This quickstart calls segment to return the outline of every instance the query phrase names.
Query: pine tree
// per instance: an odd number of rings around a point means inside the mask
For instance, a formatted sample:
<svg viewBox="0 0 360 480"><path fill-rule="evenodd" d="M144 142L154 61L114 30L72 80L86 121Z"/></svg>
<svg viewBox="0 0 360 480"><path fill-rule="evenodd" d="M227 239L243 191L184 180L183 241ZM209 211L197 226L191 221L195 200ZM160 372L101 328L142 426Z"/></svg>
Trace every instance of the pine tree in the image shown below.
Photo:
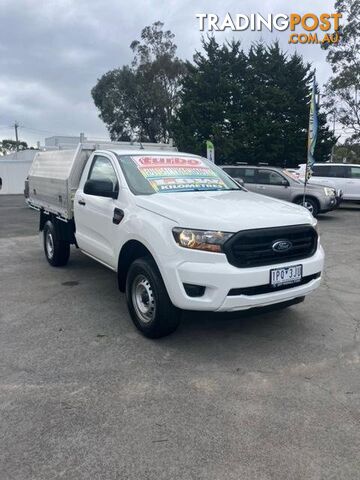
<svg viewBox="0 0 360 480"><path fill-rule="evenodd" d="M246 140L246 126L244 114L247 66L247 59L240 47L240 43L234 41L220 46L213 37L203 41L204 53L197 52L194 57L194 64L187 63L188 74L184 77L181 99L181 106L179 110L177 120L174 125L174 135L178 146L183 150L203 154L206 140L210 139L216 144L218 155L218 161L223 162L232 155L235 150L241 152L241 147Z"/></svg>
<svg viewBox="0 0 360 480"><path fill-rule="evenodd" d="M183 82L182 102L174 129L176 141L181 149L204 154L206 139L211 138L215 145L217 163L232 163L239 162L256 163L263 162L271 165L288 166L295 166L306 161L307 133L309 119L310 87L313 74L309 65L297 54L289 56L284 53L276 42L268 47L261 43L254 44L247 54L242 50L239 42L226 43L221 46L211 37L203 41L203 53L196 53L193 64L188 64L188 73ZM322 113L319 117L318 145L315 154L317 161L326 160L330 154L334 139L327 126L325 117Z"/></svg>

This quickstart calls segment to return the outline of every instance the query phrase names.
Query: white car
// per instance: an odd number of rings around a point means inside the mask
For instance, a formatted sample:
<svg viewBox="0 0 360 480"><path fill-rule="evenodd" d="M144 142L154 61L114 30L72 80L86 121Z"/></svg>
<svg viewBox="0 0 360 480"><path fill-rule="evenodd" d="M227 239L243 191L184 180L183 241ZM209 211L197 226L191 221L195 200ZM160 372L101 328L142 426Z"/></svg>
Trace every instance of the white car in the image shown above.
<svg viewBox="0 0 360 480"><path fill-rule="evenodd" d="M360 164L329 163L316 163L313 167L313 174L308 183L323 185L327 185L334 188L338 191L341 190L343 194L342 199L349 201L360 201ZM300 164L298 170L301 178L304 178L306 169L306 164Z"/></svg>
<svg viewBox="0 0 360 480"><path fill-rule="evenodd" d="M43 232L45 256L52 266L65 265L69 258L69 246L72 242L84 253L117 273L120 290L125 291L130 313L135 325L144 335L154 338L172 333L179 324L181 310L215 311L220 312L241 310L278 304L287 305L300 302L320 285L324 261L324 254L317 231L317 220L303 207L249 192L239 186L222 170L203 158L190 154L149 150L124 150L115 145L102 150L91 151L81 147L75 152L43 152L36 156L29 177L29 204L40 211L40 228Z"/></svg>

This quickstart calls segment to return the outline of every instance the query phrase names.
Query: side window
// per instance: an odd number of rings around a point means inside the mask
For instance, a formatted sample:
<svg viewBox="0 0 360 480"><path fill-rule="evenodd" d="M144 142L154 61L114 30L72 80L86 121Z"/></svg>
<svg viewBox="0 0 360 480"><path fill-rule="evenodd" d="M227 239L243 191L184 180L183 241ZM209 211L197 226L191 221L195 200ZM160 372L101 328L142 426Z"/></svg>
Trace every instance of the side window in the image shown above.
<svg viewBox="0 0 360 480"><path fill-rule="evenodd" d="M245 183L254 183L254 169L250 169L244 168L238 167L240 168L224 168L223 170L229 175L233 178L239 178L243 179Z"/></svg>
<svg viewBox="0 0 360 480"><path fill-rule="evenodd" d="M286 182L286 180L277 172L271 171L270 174L270 184L273 185L277 185L284 186L284 182Z"/></svg>
<svg viewBox="0 0 360 480"><path fill-rule="evenodd" d="M105 157L101 156L96 156L93 161L89 174L88 179L91 180L96 180L111 181L113 185L113 191L118 191L119 187L117 176L115 171L109 159Z"/></svg>
<svg viewBox="0 0 360 480"><path fill-rule="evenodd" d="M328 177L330 176L330 166L326 165L322 166L318 165L314 165L312 169L313 171L313 176Z"/></svg>
<svg viewBox="0 0 360 480"><path fill-rule="evenodd" d="M335 178L346 178L350 176L349 173L350 173L348 167L344 165L344 166L337 165L333 165L331 166L330 167L330 175L328 176Z"/></svg>
<svg viewBox="0 0 360 480"><path fill-rule="evenodd" d="M258 172L257 183L261 184L272 185L276 185L280 186L284 184L284 179L279 173L274 171L268 170L259 169Z"/></svg>
<svg viewBox="0 0 360 480"><path fill-rule="evenodd" d="M270 184L270 172L267 170L263 170L259 169L257 172L257 179L256 183L262 184L266 184L266 185Z"/></svg>
<svg viewBox="0 0 360 480"><path fill-rule="evenodd" d="M237 168L233 169L233 171L232 176L235 178L243 178L243 169L241 168Z"/></svg>
<svg viewBox="0 0 360 480"><path fill-rule="evenodd" d="M238 177L239 177L243 178L244 182L249 184L256 183L255 174L255 169L249 168L242 168L244 169L240 169Z"/></svg>
<svg viewBox="0 0 360 480"><path fill-rule="evenodd" d="M350 177L354 179L360 179L360 166L358 167L350 167L350 173L351 173Z"/></svg>

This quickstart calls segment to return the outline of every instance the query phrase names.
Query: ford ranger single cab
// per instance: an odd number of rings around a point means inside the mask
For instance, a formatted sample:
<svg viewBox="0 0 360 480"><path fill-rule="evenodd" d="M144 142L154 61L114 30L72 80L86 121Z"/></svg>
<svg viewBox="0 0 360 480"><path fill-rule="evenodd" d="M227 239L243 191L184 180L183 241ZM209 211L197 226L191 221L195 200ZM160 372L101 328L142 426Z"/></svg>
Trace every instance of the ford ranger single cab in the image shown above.
<svg viewBox="0 0 360 480"><path fill-rule="evenodd" d="M68 262L71 243L90 257L116 272L120 290L125 293L130 314L135 326L146 336L153 338L169 334L179 326L182 310L229 312L273 305L287 306L301 301L319 286L324 262L324 253L320 243L316 219L304 207L250 192L239 185L219 167L199 156L179 152L164 145L153 144L140 147L132 144L110 143L102 145L79 144L76 151L39 152L34 159L29 175L28 205L40 211L40 225L45 255L51 266L60 267Z"/></svg>

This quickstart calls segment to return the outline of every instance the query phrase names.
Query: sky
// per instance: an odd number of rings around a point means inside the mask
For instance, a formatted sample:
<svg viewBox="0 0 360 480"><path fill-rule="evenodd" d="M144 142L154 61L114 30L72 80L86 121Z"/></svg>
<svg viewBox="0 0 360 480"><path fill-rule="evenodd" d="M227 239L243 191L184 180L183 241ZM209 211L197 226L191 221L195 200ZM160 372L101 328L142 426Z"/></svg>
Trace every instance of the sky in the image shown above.
<svg viewBox="0 0 360 480"><path fill-rule="evenodd" d="M160 19L175 35L175 42L178 46L178 57L190 60L195 50L201 48L201 34L196 13L215 13L222 18L228 11L232 14L271 13L334 13L334 2L326 0L304 0L298 3L285 0L170 0L127 0L0 0L0 138L14 138L14 129L9 127L18 121L20 138L33 145L39 140L43 143L44 138L53 135L77 135L83 131L88 138L108 139L106 127L99 118L90 93L98 78L111 69L130 63L132 56L129 46L132 41L139 38L143 27ZM245 48L260 39L270 42L277 39L283 48L290 53L297 51L317 69L317 76L320 86L327 80L331 72L326 60L326 55L319 45L288 45L289 32L247 32L214 32L219 41L234 38L241 41Z"/></svg>

